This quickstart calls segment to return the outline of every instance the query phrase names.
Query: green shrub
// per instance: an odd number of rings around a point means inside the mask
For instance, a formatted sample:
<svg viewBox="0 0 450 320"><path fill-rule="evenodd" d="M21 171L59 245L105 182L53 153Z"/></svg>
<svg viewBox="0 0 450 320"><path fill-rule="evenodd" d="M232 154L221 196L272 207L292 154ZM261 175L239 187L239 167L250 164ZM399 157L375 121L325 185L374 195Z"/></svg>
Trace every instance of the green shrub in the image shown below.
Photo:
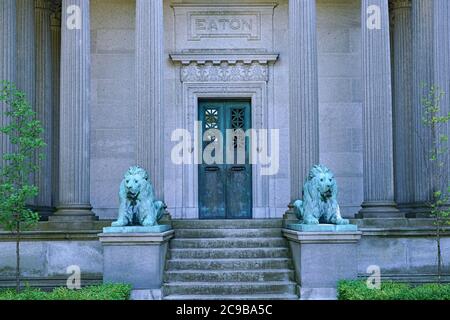
<svg viewBox="0 0 450 320"><path fill-rule="evenodd" d="M27 288L17 294L15 290L8 290L0 291L0 300L128 300L131 292L131 286L122 284L106 284L102 285L85 287L80 290L71 290L63 287L54 289L52 292L43 292L42 290L33 288Z"/></svg>
<svg viewBox="0 0 450 320"><path fill-rule="evenodd" d="M429 284L417 286L414 287L403 283L398 283L390 281L382 281L380 289L369 289L367 286L365 281L340 281L338 285L338 299L341 300L450 300L450 285Z"/></svg>

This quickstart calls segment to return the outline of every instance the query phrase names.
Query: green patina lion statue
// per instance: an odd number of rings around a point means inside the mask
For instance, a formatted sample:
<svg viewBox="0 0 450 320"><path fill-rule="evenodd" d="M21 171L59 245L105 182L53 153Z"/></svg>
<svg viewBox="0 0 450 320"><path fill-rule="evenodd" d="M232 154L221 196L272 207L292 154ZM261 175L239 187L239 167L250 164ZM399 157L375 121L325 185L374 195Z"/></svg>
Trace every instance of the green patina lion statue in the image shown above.
<svg viewBox="0 0 450 320"><path fill-rule="evenodd" d="M338 188L333 173L326 167L322 165L316 165L311 170L303 189L303 200L298 200L294 202L294 206L297 212L297 217L301 220L303 224L330 224L345 225L349 224L349 220L341 218L340 209L337 200L337 196Z"/></svg>
<svg viewBox="0 0 450 320"><path fill-rule="evenodd" d="M114 227L118 227L134 225L149 226L155 226L162 217L165 212L166 206L163 201L158 201L154 199L154 191L147 172L138 166L134 166L127 171L122 182L121 183L119 193L120 203L118 220L111 225Z"/></svg>

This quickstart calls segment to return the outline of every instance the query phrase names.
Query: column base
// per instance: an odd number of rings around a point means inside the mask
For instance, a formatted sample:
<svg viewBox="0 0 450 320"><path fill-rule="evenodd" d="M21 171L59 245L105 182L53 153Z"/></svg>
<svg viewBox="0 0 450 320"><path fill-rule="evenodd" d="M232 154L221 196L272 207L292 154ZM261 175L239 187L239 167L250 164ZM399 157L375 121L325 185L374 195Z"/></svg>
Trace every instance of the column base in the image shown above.
<svg viewBox="0 0 450 320"><path fill-rule="evenodd" d="M40 219L40 221L48 221L49 217L53 215L55 211L55 208L53 207L41 206L31 205L27 207L34 212L35 212L39 213Z"/></svg>
<svg viewBox="0 0 450 320"><path fill-rule="evenodd" d="M92 211L92 207L88 205L84 206L70 206L58 207L57 210L49 219L50 222L72 222L77 221L75 222L86 221L94 221L99 220Z"/></svg>
<svg viewBox="0 0 450 320"><path fill-rule="evenodd" d="M356 218L362 219L365 218L405 218L405 213L397 209L397 206L395 202L365 202L362 204L362 208L356 216Z"/></svg>
<svg viewBox="0 0 450 320"><path fill-rule="evenodd" d="M402 204L397 204L397 207L399 211L404 213L406 217L412 213L414 212L415 208L414 209L414 204L409 203L406 203Z"/></svg>
<svg viewBox="0 0 450 320"><path fill-rule="evenodd" d="M406 217L409 218L432 218L431 209L426 203L422 202L420 203L414 203L409 205L410 209L409 212L406 213Z"/></svg>

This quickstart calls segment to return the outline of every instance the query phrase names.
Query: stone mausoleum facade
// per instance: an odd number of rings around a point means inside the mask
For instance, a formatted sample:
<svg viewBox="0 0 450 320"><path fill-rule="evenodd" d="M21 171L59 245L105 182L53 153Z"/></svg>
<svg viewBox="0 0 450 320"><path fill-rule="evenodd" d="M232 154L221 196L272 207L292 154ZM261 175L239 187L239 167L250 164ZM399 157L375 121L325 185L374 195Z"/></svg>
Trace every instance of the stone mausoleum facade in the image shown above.
<svg viewBox="0 0 450 320"><path fill-rule="evenodd" d="M360 226L362 237L357 247L358 275L364 278L370 265L380 266L383 277L414 282L433 281L436 271L436 253L432 221L426 211L433 185L426 159L428 136L422 122L422 83L439 86L447 93L440 104L444 112L450 111L450 4L448 0L213 0L0 0L0 79L14 82L26 93L45 129L46 157L34 179L41 192L32 205L41 213L43 222L23 236L23 277L36 286L53 286L65 282L68 265L80 265L84 284L102 281L103 252L97 234L117 217L119 185L126 170L136 163L148 171L158 199L165 200L175 229L175 238L190 238L189 228L195 230L218 218L233 229L248 223L253 232L267 220L275 222L270 230L281 237L282 219L292 218L290 203L302 197L302 185L311 167L321 162L333 171L338 184L342 215ZM179 141L173 134L177 129L187 130L195 139L197 120L220 130L231 128L279 130L279 151L270 143L265 151L277 165L276 174L261 175L262 163L241 167L207 166L193 162L197 148L189 141L182 155L186 163L174 164L172 152ZM0 286L11 286L15 259L13 237L6 232L0 232ZM445 232L443 243L445 279L450 275L450 240ZM449 162L441 180L449 185ZM7 152L8 145L2 136L1 152ZM254 235L274 237L271 232ZM182 225L185 219L194 225ZM166 259L174 259L175 251Z"/></svg>

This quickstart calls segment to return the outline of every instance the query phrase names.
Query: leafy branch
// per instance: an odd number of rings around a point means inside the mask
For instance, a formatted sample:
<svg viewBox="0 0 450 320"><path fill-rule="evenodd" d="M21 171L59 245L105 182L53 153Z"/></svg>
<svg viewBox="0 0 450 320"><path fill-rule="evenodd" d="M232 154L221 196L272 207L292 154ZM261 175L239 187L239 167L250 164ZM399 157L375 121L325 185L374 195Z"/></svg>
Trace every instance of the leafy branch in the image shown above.
<svg viewBox="0 0 450 320"><path fill-rule="evenodd" d="M4 140L10 142L4 145L9 146L7 152L2 155L0 173L0 225L16 235L16 290L20 291L20 239L21 231L28 229L35 225L39 219L39 215L27 207L27 202L38 195L39 190L31 181L32 174L39 170L37 159L43 159L44 155L39 151L46 145L41 137L43 133L43 128L40 122L36 119L36 115L27 101L24 93L16 89L14 85L8 82L0 82L0 110L2 118L6 119L6 125L0 128L0 134Z"/></svg>
<svg viewBox="0 0 450 320"><path fill-rule="evenodd" d="M427 164L431 167L431 175L432 197L428 204L431 215L434 219L434 224L436 228L437 257L438 263L437 269L439 283L441 282L442 274L442 258L441 235L444 231L444 227L449 225L450 209L449 205L450 201L450 187L448 179L448 163L449 159L448 146L449 138L446 133L442 133L442 129L445 129L450 120L450 112L444 113L441 106L441 102L446 93L436 86L428 86L424 84L423 87L428 92L421 98L421 103L423 107L423 116L422 121L424 126L429 129L431 146L429 151Z"/></svg>

